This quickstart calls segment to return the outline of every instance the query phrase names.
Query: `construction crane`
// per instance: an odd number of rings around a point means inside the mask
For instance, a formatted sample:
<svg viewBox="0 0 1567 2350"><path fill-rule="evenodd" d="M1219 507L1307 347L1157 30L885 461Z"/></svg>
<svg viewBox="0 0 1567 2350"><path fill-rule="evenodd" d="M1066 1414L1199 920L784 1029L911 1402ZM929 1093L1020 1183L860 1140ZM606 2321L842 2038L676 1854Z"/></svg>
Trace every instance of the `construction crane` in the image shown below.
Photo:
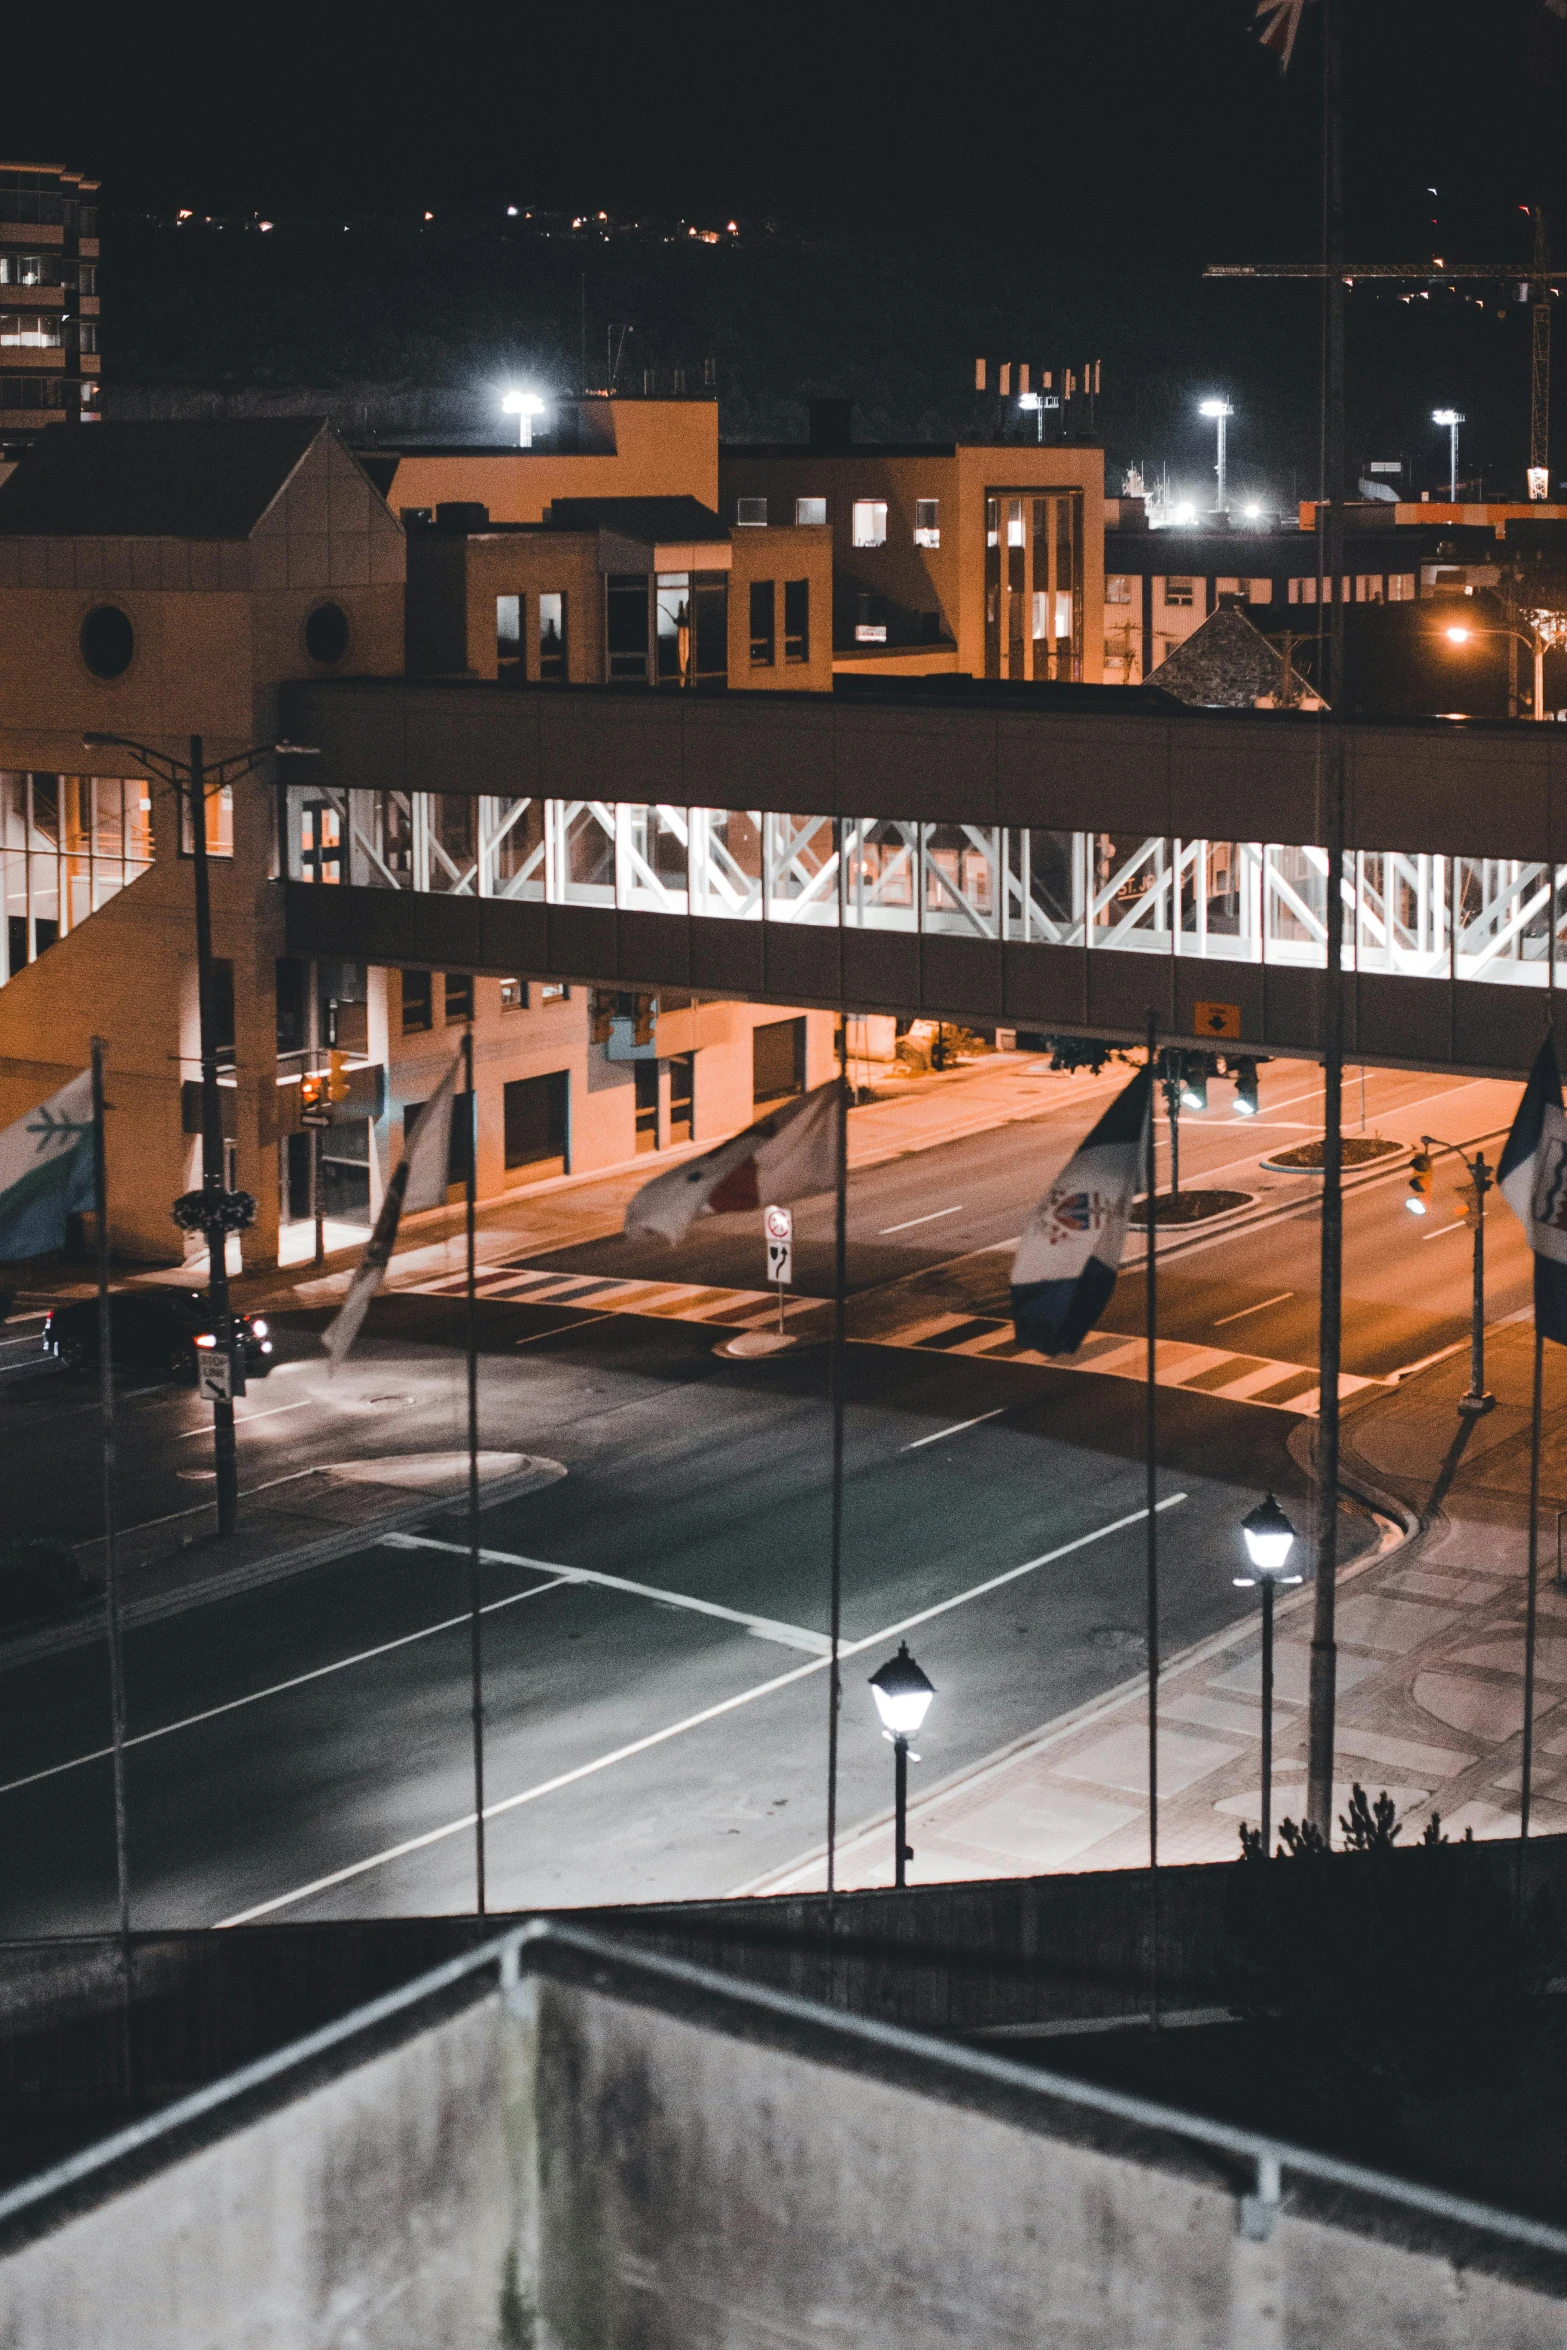
<svg viewBox="0 0 1567 2350"><path fill-rule="evenodd" d="M1549 487L1550 309L1552 295L1567 279L1567 273L1551 272L1544 206L1532 207L1533 252L1526 272L1513 262L1445 264L1441 259L1411 264L1345 262L1342 273L1347 286L1366 281L1414 284L1426 289L1466 282L1518 284L1520 298L1530 302L1532 321L1530 444L1528 492L1532 501L1546 498ZM1322 262L1249 265L1211 265L1203 272L1207 279L1321 281L1327 270Z"/></svg>

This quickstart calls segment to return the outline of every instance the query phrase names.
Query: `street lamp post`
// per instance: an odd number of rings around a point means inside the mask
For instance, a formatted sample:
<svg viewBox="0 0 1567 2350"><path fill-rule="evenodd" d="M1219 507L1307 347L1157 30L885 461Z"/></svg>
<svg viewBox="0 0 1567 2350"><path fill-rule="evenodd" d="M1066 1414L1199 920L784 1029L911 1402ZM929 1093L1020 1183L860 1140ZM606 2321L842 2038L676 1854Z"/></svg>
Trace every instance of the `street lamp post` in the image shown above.
<svg viewBox="0 0 1567 2350"><path fill-rule="evenodd" d="M1233 1578L1237 1588L1260 1587L1262 1598L1262 1646L1261 1669L1262 1733L1261 1835L1264 1857L1271 1855L1272 1817L1272 1739L1274 1639L1274 1603L1276 1587L1299 1585L1304 1578L1285 1571L1297 1535L1292 1524L1271 1491L1241 1524L1252 1573Z"/></svg>
<svg viewBox="0 0 1567 2350"><path fill-rule="evenodd" d="M1458 1401L1457 1410L1465 1417L1481 1417L1494 1407L1495 1397L1485 1390L1484 1359L1484 1232L1486 1195L1496 1186L1496 1172L1489 1167L1482 1151L1471 1160L1459 1146L1426 1135L1421 1136L1421 1154L1416 1160L1417 1173L1404 1204L1408 1212L1420 1218L1428 1214L1427 1191L1430 1180L1430 1152L1458 1155L1468 1174L1472 1193L1474 1229L1472 1275L1471 1367L1469 1389Z"/></svg>
<svg viewBox="0 0 1567 2350"><path fill-rule="evenodd" d="M1432 412L1432 422L1448 429L1450 452L1450 503L1457 503L1457 477L1459 428L1465 420L1464 415L1452 408L1438 408Z"/></svg>
<svg viewBox="0 0 1567 2350"><path fill-rule="evenodd" d="M189 737L189 758L183 761L122 736L91 731L83 736L84 747L125 749L175 792L178 824L190 817L197 960L199 1039L202 1098L202 1182L200 1192L176 1202L175 1215L182 1228L202 1230L208 1249L208 1286L216 1351L228 1365L228 1393L213 1396L217 1518L219 1533L233 1532L237 1519L237 1458L232 1397L234 1337L228 1290L226 1252L229 1231L243 1229L253 1218L255 1203L245 1193L228 1191L224 1183L221 1105L217 1063L216 1002L206 830L206 799L272 756L318 756L314 749L283 742L257 746L208 767L200 734Z"/></svg>
<svg viewBox="0 0 1567 2350"><path fill-rule="evenodd" d="M528 448L532 446L534 419L543 413L546 405L543 399L535 393L512 389L506 393L502 401L502 412L518 416L519 447Z"/></svg>
<svg viewBox="0 0 1567 2350"><path fill-rule="evenodd" d="M910 1653L906 1642L900 1642L898 1653L870 1677L870 1685L886 1738L895 1746L895 1887L901 1889L906 1885L906 1863L914 1854L906 1840L907 1780L910 1737L918 1731L936 1690Z"/></svg>
<svg viewBox="0 0 1567 2350"><path fill-rule="evenodd" d="M1216 512L1227 512L1227 421L1234 413L1233 407L1225 398L1211 398L1202 402L1200 411L1203 416L1215 422L1217 430L1216 472L1217 478Z"/></svg>
<svg viewBox="0 0 1567 2350"><path fill-rule="evenodd" d="M1533 661L1533 720L1544 721L1547 717L1544 698L1544 658L1547 650L1560 644L1567 636L1567 616L1545 610L1524 615L1531 621L1528 633L1504 626L1480 629L1465 623L1452 623L1441 632L1453 646L1470 643L1484 636L1504 636L1525 647ZM1512 656L1514 690L1516 686L1516 656ZM1516 715L1510 701L1509 716Z"/></svg>

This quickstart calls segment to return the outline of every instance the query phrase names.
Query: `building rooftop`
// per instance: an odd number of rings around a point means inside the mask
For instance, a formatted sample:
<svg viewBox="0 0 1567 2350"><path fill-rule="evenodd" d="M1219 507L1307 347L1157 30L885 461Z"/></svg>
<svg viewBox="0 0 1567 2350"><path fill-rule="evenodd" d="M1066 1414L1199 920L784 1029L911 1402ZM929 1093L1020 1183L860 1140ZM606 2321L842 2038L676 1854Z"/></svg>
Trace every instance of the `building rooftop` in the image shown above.
<svg viewBox="0 0 1567 2350"><path fill-rule="evenodd" d="M730 532L717 515L692 495L553 499L546 514L546 526L556 530L581 531L606 530L634 540L728 543Z"/></svg>
<svg viewBox="0 0 1567 2350"><path fill-rule="evenodd" d="M240 540L248 537L326 427L319 417L243 421L102 422L87 430L55 425L42 434L0 489L0 537L114 537Z"/></svg>

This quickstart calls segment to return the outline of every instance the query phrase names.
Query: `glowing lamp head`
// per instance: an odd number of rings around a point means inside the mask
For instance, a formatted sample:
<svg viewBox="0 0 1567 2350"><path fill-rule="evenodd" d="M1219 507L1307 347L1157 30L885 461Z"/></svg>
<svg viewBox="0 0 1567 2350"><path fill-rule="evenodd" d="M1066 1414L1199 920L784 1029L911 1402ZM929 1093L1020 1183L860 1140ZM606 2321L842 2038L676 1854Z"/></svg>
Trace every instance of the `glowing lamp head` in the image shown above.
<svg viewBox="0 0 1567 2350"><path fill-rule="evenodd" d="M1464 416L1459 412L1450 408L1440 408L1432 411L1432 420L1435 425L1451 428L1464 422Z"/></svg>
<svg viewBox="0 0 1567 2350"><path fill-rule="evenodd" d="M1242 1533L1253 1570L1259 1576L1280 1576L1286 1567L1296 1539L1296 1530L1271 1492L1242 1521Z"/></svg>
<svg viewBox="0 0 1567 2350"><path fill-rule="evenodd" d="M1232 406L1225 398L1209 398L1200 403L1200 412L1204 417L1215 420L1233 415L1234 411Z"/></svg>
<svg viewBox="0 0 1567 2350"><path fill-rule="evenodd" d="M1449 642L1456 644L1462 644L1469 641L1472 632L1468 627L1461 625L1455 625L1447 628L1444 632Z"/></svg>
<svg viewBox="0 0 1567 2350"><path fill-rule="evenodd" d="M906 1642L901 1642L896 1656L883 1664L869 1682L883 1727L895 1737L913 1735L920 1727L936 1690L911 1655Z"/></svg>
<svg viewBox="0 0 1567 2350"><path fill-rule="evenodd" d="M1253 503L1247 505L1244 509L1245 518L1254 521L1260 519L1262 510L1260 505Z"/></svg>
<svg viewBox="0 0 1567 2350"><path fill-rule="evenodd" d="M503 412L517 416L519 423L519 445L525 447L532 446L533 420L544 412L546 404L540 396L530 391L514 389L506 392L501 403Z"/></svg>
<svg viewBox="0 0 1567 2350"><path fill-rule="evenodd" d="M1042 404L1041 397L1038 393L1026 392L1019 395L1017 403L1020 409L1031 412L1038 411Z"/></svg>

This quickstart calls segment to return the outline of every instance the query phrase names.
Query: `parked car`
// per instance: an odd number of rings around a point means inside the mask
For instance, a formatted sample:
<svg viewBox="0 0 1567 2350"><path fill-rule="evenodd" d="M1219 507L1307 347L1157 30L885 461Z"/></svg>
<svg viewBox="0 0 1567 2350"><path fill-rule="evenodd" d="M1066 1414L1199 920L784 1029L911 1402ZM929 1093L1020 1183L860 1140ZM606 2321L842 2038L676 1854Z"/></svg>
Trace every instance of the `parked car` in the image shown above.
<svg viewBox="0 0 1567 2350"><path fill-rule="evenodd" d="M198 1291L179 1288L146 1289L110 1295L111 1356L115 1367L157 1373L194 1382L198 1349L214 1344L214 1328L209 1299ZM70 1372L99 1363L98 1303L92 1299L75 1301L50 1311L41 1332L42 1348ZM236 1313L234 1320L236 1347L247 1380L265 1376L271 1369L273 1348L266 1321Z"/></svg>

